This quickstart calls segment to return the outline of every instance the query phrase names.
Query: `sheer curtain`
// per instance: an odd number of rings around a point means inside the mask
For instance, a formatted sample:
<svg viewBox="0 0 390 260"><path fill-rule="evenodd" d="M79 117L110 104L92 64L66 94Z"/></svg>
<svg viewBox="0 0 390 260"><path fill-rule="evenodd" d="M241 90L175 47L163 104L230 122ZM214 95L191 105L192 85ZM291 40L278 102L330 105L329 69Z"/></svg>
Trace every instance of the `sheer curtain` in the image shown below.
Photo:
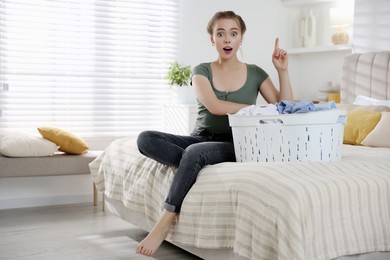
<svg viewBox="0 0 390 260"><path fill-rule="evenodd" d="M176 58L178 25L178 0L114 0L0 0L0 128L36 131L36 126L51 125L61 127L87 138L109 138L134 135L145 129L161 129L162 121L162 105L168 102L170 94L165 77L168 64Z"/></svg>

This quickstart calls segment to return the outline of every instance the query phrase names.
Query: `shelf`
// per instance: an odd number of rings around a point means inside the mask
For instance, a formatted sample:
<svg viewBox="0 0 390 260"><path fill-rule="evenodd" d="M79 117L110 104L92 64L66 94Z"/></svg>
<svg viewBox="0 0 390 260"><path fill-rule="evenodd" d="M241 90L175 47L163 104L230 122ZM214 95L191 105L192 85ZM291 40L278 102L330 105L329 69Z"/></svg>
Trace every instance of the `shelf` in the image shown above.
<svg viewBox="0 0 390 260"><path fill-rule="evenodd" d="M289 49L287 50L288 54L300 54L313 53L330 52L341 51L352 50L352 46L350 45L331 45L327 46L323 46L309 47L295 48Z"/></svg>
<svg viewBox="0 0 390 260"><path fill-rule="evenodd" d="M297 7L308 6L317 4L330 3L334 2L338 2L338 0L281 0L283 6L290 7Z"/></svg>

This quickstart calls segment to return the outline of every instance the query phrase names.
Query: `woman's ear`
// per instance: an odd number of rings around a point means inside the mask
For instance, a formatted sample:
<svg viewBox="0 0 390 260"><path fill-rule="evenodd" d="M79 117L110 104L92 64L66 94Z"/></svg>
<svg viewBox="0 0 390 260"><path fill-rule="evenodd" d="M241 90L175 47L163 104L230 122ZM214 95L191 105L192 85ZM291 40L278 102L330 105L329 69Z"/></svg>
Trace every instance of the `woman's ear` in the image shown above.
<svg viewBox="0 0 390 260"><path fill-rule="evenodd" d="M214 46L215 44L214 40L212 36L210 36L210 40L212 45Z"/></svg>
<svg viewBox="0 0 390 260"><path fill-rule="evenodd" d="M240 46L242 46L244 38L242 35L240 41Z"/></svg>

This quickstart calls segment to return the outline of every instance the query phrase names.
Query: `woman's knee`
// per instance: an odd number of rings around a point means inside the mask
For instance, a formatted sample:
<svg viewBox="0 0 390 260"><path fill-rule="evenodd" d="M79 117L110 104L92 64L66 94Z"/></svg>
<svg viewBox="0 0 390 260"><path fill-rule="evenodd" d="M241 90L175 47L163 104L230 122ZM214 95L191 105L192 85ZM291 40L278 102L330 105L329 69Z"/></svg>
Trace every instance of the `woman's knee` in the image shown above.
<svg viewBox="0 0 390 260"><path fill-rule="evenodd" d="M208 163L209 156L211 156L210 146L207 142L203 142L201 143L193 144L189 146L185 149L183 153L182 160L193 163L194 164L200 164L204 166L204 165Z"/></svg>
<svg viewBox="0 0 390 260"><path fill-rule="evenodd" d="M137 144L138 148L141 153L145 154L145 151L147 151L151 144L155 143L155 139L156 139L158 135L156 131L144 131L140 133L137 138Z"/></svg>
<svg viewBox="0 0 390 260"><path fill-rule="evenodd" d="M193 144L187 147L183 152L183 154L182 159L187 160L193 161L198 159L198 157L202 155L203 151L204 150L200 147L202 143L198 143L200 144Z"/></svg>
<svg viewBox="0 0 390 260"><path fill-rule="evenodd" d="M226 143L203 142L191 145L183 152L183 159L189 161L199 163L202 165L213 164L222 162L227 161L235 161L234 150L232 144Z"/></svg>

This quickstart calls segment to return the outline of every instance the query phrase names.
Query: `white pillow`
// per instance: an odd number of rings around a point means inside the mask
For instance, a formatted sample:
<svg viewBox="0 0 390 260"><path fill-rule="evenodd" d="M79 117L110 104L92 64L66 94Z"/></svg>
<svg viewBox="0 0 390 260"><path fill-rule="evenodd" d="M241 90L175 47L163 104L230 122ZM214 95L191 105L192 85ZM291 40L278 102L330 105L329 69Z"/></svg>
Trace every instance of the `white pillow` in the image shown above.
<svg viewBox="0 0 390 260"><path fill-rule="evenodd" d="M383 147L390 147L390 112L382 112L381 118L375 127L366 137L362 142L361 144L366 145L364 146Z"/></svg>
<svg viewBox="0 0 390 260"><path fill-rule="evenodd" d="M390 106L390 100L380 100L373 98L361 95L358 95L353 103L355 105L368 105L385 106Z"/></svg>
<svg viewBox="0 0 390 260"><path fill-rule="evenodd" d="M30 134L25 133L6 130L0 130L0 154L10 157L32 157L51 156L57 151L59 147L54 143L41 137Z"/></svg>

